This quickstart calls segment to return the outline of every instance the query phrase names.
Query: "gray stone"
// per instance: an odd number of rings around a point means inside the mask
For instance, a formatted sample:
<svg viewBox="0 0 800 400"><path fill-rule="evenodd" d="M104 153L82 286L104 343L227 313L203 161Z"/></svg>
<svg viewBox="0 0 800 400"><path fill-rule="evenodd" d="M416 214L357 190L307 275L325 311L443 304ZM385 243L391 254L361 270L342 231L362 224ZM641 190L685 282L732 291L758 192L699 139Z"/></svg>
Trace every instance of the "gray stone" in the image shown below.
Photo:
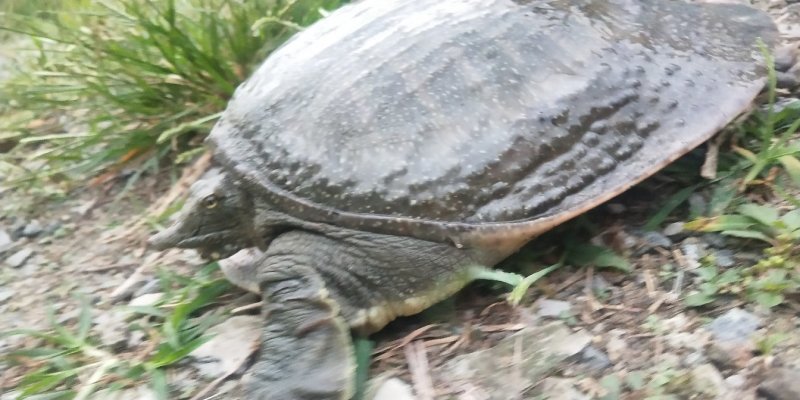
<svg viewBox="0 0 800 400"><path fill-rule="evenodd" d="M25 263L33 254L33 250L29 248L25 248L16 252L10 256L4 262L9 266L13 268L18 268L22 267Z"/></svg>
<svg viewBox="0 0 800 400"><path fill-rule="evenodd" d="M725 249L730 246L728 246L726 237L720 234L716 233L706 233L701 236L702 241L710 247L720 249Z"/></svg>
<svg viewBox="0 0 800 400"><path fill-rule="evenodd" d="M619 361L628 349L627 342L622 338L627 335L627 332L619 329L614 329L608 332L608 338L606 342L606 350L609 357L612 362L616 362Z"/></svg>
<svg viewBox="0 0 800 400"><path fill-rule="evenodd" d="M718 370L712 364L702 364L692 369L691 372L692 386L695 392L699 394L704 394L714 398L721 398L726 393L727 389L724 379Z"/></svg>
<svg viewBox="0 0 800 400"><path fill-rule="evenodd" d="M13 241L10 235L5 230L1 229L0 230L0 254L1 254L9 249L13 246Z"/></svg>
<svg viewBox="0 0 800 400"><path fill-rule="evenodd" d="M547 299L541 299L536 302L537 315L541 317L559 317L565 315L570 312L571 306L570 302L557 300Z"/></svg>
<svg viewBox="0 0 800 400"><path fill-rule="evenodd" d="M593 277L592 285L592 289L601 292L607 290L611 288L611 284L601 275L596 273Z"/></svg>
<svg viewBox="0 0 800 400"><path fill-rule="evenodd" d="M758 329L762 322L757 316L742 309L738 308L734 308L713 320L708 326L709 331L711 332L715 340L720 341L730 341L739 342L748 341L754 332Z"/></svg>
<svg viewBox="0 0 800 400"><path fill-rule="evenodd" d="M735 341L715 341L710 344L706 350L706 356L716 365L723 369L728 369L735 370L744 368L750 363L754 356L756 349L754 344L750 341L743 342Z"/></svg>
<svg viewBox="0 0 800 400"><path fill-rule="evenodd" d="M129 302L129 306L134 306L134 307L138 306L142 307L143 306L152 306L154 305L163 298L164 294L160 292L156 293L150 293L144 294L133 299Z"/></svg>
<svg viewBox="0 0 800 400"><path fill-rule="evenodd" d="M261 316L234 316L215 326L210 328L207 333L213 337L188 355L194 359L193 365L204 377L212 379L235 372L255 350L260 337L263 320Z"/></svg>
<svg viewBox="0 0 800 400"><path fill-rule="evenodd" d="M798 53L798 46L800 43L793 43L779 46L775 49L773 53L775 70L784 71L791 69L797 61Z"/></svg>
<svg viewBox="0 0 800 400"><path fill-rule="evenodd" d="M688 265L689 269L695 269L701 266L700 259L707 255L706 244L698 241L697 238L689 237L681 243L681 250Z"/></svg>
<svg viewBox="0 0 800 400"><path fill-rule="evenodd" d="M3 303L10 298L14 296L15 292L13 289L5 286L0 286L0 303Z"/></svg>
<svg viewBox="0 0 800 400"><path fill-rule="evenodd" d="M20 236L29 238L33 238L37 236L42 233L43 229L42 225L40 224L38 220L32 220L27 224L25 225L20 234Z"/></svg>
<svg viewBox="0 0 800 400"><path fill-rule="evenodd" d="M128 343L130 330L128 330L129 324L127 320L129 313L113 309L106 312L100 313L94 320L97 326L96 330L99 334L100 341L103 345L116 351L120 351L125 349Z"/></svg>
<svg viewBox="0 0 800 400"><path fill-rule="evenodd" d="M58 221L54 221L54 222L48 224L44 229L44 233L49 235L53 235L54 234L62 228L62 223Z"/></svg>
<svg viewBox="0 0 800 400"><path fill-rule="evenodd" d="M780 88L789 89L793 89L796 87L800 86L800 69L798 70L792 70L785 72L776 72L776 86Z"/></svg>
<svg viewBox="0 0 800 400"><path fill-rule="evenodd" d="M782 368L778 368L767 372L768 376L758 388L758 393L770 400L795 400L800 399L800 371L794 369Z"/></svg>
<svg viewBox="0 0 800 400"><path fill-rule="evenodd" d="M721 249L723 250L718 250L714 252L714 261L717 266L725 268L731 267L735 265L734 255L732 251L727 249Z"/></svg>
<svg viewBox="0 0 800 400"><path fill-rule="evenodd" d="M666 226L663 230L663 234L667 236L676 236L684 232L684 226L685 222L675 222Z"/></svg>
<svg viewBox="0 0 800 400"><path fill-rule="evenodd" d="M409 384L396 377L389 377L373 383L373 385L377 384L377 385L366 398L374 400L416 400L412 389Z"/></svg>
<svg viewBox="0 0 800 400"><path fill-rule="evenodd" d="M598 349L593 346L589 345L580 353L580 361L590 369L593 370L599 371L611 366L611 362L608 356L602 351Z"/></svg>
<svg viewBox="0 0 800 400"><path fill-rule="evenodd" d="M635 251L633 251L634 255L641 255L646 253L655 248L670 248L672 241L663 233L656 231L647 231L645 232L636 232L637 238L635 245L630 247Z"/></svg>
<svg viewBox="0 0 800 400"><path fill-rule="evenodd" d="M697 193L693 193L688 199L689 208L692 215L703 215L707 212L708 206L707 202L703 196Z"/></svg>
<svg viewBox="0 0 800 400"><path fill-rule="evenodd" d="M707 361L707 357L704 355L702 351L697 351L689 354L685 356L683 364L690 367L696 366Z"/></svg>
<svg viewBox="0 0 800 400"><path fill-rule="evenodd" d="M451 389L480 394L482 399L491 400L503 400L515 398L523 398L524 391L538 383L549 374L559 368L561 362L581 352L591 341L591 336L584 332L573 333L563 322L557 321L543 326L526 328L500 341L495 347L459 356L446 362L439 371L439 382L446 382Z"/></svg>
<svg viewBox="0 0 800 400"><path fill-rule="evenodd" d="M747 383L745 377L739 374L735 374L725 378L725 382L728 387L732 389L739 389L744 388L745 384Z"/></svg>
<svg viewBox="0 0 800 400"><path fill-rule="evenodd" d="M159 278L152 277L147 280L143 282L141 286L136 289L133 293L133 297L140 297L147 294L159 293L161 289L161 284Z"/></svg>

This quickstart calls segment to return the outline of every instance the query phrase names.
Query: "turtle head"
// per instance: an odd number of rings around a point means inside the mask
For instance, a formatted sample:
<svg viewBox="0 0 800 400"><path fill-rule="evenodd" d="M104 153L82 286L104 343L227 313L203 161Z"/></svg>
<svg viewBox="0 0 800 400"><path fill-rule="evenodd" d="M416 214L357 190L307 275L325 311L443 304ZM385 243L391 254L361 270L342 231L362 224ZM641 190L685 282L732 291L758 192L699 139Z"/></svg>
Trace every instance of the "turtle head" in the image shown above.
<svg viewBox="0 0 800 400"><path fill-rule="evenodd" d="M204 257L219 258L232 254L241 249L255 245L258 239L254 225L254 209L248 195L226 174L217 170L211 170L191 186L189 196L175 224L152 236L148 241L149 245L159 250L175 247L198 249Z"/></svg>

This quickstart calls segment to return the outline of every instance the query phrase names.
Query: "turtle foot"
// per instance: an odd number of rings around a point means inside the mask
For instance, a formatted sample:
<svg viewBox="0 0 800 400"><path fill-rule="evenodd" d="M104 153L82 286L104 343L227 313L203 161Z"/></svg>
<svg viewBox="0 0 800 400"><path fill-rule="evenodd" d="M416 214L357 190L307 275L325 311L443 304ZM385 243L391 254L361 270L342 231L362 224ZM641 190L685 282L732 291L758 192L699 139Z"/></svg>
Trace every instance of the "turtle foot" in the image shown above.
<svg viewBox="0 0 800 400"><path fill-rule="evenodd" d="M267 321L263 332L259 359L244 382L247 399L260 400L348 400L352 394L355 366L350 329L340 315L338 305L330 299L321 279L310 269L300 267L274 272L269 280L262 285L265 300L264 313Z"/></svg>

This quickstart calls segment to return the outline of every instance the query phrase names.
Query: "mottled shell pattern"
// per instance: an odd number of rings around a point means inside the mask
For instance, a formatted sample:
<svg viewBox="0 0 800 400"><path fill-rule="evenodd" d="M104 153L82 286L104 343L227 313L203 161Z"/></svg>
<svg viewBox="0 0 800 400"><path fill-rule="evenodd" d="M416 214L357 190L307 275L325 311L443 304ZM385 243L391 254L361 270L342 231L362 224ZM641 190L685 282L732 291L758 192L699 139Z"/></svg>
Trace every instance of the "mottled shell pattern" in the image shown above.
<svg viewBox="0 0 800 400"><path fill-rule="evenodd" d="M771 47L777 36L773 23L766 14L742 5L688 3L664 0L364 0L344 7L298 34L270 56L238 90L209 138L217 160L237 175L249 191L268 200L278 210L303 219L358 229L464 244L528 238L593 207L632 186L706 140L748 107L763 85L764 72L757 43L759 39Z"/></svg>

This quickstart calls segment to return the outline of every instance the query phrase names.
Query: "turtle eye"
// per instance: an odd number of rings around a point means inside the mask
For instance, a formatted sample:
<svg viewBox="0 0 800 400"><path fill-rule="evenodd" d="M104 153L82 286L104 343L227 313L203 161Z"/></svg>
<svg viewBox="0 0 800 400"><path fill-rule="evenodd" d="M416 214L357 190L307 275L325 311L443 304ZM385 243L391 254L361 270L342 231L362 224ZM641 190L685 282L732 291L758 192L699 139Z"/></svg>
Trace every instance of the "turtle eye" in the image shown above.
<svg viewBox="0 0 800 400"><path fill-rule="evenodd" d="M205 207L209 209L211 209L215 208L218 204L218 197L213 194L206 196L202 201Z"/></svg>

